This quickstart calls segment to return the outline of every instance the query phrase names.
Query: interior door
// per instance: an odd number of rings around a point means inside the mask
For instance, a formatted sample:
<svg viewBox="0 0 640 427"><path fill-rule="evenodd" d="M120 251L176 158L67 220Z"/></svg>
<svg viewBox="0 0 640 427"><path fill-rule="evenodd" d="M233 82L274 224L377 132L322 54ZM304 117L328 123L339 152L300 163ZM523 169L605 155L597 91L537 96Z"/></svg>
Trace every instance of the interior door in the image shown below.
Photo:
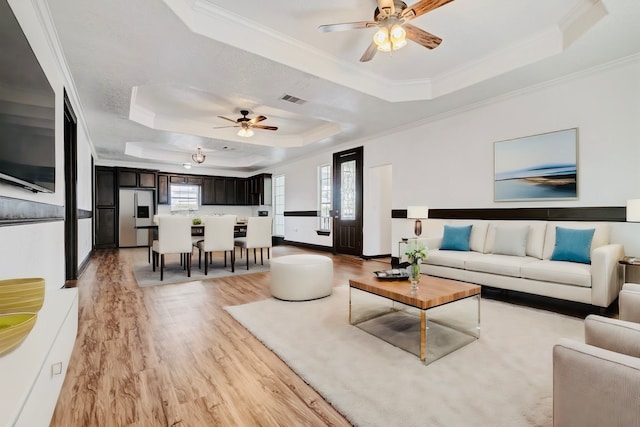
<svg viewBox="0 0 640 427"><path fill-rule="evenodd" d="M333 244L334 252L362 256L363 234L362 226L363 174L363 147L358 147L353 149L333 154Z"/></svg>

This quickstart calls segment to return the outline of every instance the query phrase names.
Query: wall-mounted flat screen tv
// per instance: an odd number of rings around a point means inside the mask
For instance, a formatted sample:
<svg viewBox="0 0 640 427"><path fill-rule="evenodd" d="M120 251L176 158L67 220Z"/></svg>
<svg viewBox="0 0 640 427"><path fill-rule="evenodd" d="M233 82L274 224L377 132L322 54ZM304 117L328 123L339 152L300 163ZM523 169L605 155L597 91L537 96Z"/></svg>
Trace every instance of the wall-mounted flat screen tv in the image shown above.
<svg viewBox="0 0 640 427"><path fill-rule="evenodd" d="M0 180L35 191L48 192L55 192L55 93L40 65L7 1L0 0L0 77Z"/></svg>

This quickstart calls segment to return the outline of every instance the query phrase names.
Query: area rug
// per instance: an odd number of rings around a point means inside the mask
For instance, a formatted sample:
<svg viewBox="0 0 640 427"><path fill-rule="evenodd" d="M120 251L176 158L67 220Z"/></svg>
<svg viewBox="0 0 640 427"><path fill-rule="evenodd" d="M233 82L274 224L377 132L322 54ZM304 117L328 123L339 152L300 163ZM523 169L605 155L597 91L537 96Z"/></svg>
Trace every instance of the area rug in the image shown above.
<svg viewBox="0 0 640 427"><path fill-rule="evenodd" d="M221 256L214 256L213 263L209 265L208 274L204 275L204 265L198 269L197 251L192 262L191 273L191 277L187 277L187 273L179 263L179 255L166 255L165 262L164 277L163 281L160 281L160 271L158 266L156 266L156 271L152 272L152 265L145 260L143 261L137 261L133 268L134 275L139 286L142 287L181 283L202 280L215 279L230 276L266 272L270 270L270 262L265 256L264 261L264 265L260 264L259 253L256 265L253 261L253 256L250 255L249 270L246 269L246 259L237 257L235 265L235 272L231 272L231 268L229 260L227 260L227 266L224 268L224 260Z"/></svg>
<svg viewBox="0 0 640 427"><path fill-rule="evenodd" d="M330 297L309 302L288 302L270 299L244 305L227 307L227 311L276 354L352 423L358 426L495 426L552 426L552 347L562 337L584 340L583 320L554 313L487 299L481 300L481 338L425 366L417 357L387 343L348 323L349 287L338 287Z"/></svg>

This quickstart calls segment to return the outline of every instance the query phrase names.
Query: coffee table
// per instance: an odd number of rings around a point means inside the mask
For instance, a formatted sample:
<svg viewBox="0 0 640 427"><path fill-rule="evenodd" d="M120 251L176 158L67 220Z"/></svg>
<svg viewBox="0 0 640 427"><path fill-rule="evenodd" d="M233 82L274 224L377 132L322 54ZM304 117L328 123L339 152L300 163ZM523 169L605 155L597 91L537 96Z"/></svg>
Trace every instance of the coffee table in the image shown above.
<svg viewBox="0 0 640 427"><path fill-rule="evenodd" d="M361 277L349 279L350 297L349 320L351 324L375 336L417 356L424 362L428 364L478 339L480 335L480 286L468 283L425 275L421 275L418 291L410 291L410 282L406 280L395 281L380 280L375 277Z"/></svg>

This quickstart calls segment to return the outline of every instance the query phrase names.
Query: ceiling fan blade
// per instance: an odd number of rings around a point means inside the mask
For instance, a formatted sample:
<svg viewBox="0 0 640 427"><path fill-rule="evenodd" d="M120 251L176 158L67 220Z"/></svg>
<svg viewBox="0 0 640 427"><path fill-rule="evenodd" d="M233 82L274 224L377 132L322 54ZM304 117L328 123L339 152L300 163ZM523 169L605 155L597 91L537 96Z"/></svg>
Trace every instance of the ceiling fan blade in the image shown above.
<svg viewBox="0 0 640 427"><path fill-rule="evenodd" d="M422 0L404 9L400 15L402 19L409 20L413 19L453 1L454 0Z"/></svg>
<svg viewBox="0 0 640 427"><path fill-rule="evenodd" d="M278 127L273 126L257 125L253 125L252 127L254 128L267 130L271 130L273 131L278 130Z"/></svg>
<svg viewBox="0 0 640 427"><path fill-rule="evenodd" d="M436 36L421 29L410 24L404 23L403 28L405 29L407 38L429 49L433 49L439 46L442 41L442 39Z"/></svg>
<svg viewBox="0 0 640 427"><path fill-rule="evenodd" d="M220 129L227 128L242 127L239 125L233 125L229 126L222 126L214 127L211 129Z"/></svg>
<svg viewBox="0 0 640 427"><path fill-rule="evenodd" d="M363 54L360 59L360 62L367 62L371 60L375 55L377 51L377 46L375 42L372 42Z"/></svg>
<svg viewBox="0 0 640 427"><path fill-rule="evenodd" d="M377 26L376 22L365 21L356 22L342 23L335 24L321 25L318 27L318 31L323 32L333 32L350 30L357 29L363 29L375 26Z"/></svg>
<svg viewBox="0 0 640 427"><path fill-rule="evenodd" d="M218 116L219 118L235 123L237 123L237 121L223 116Z"/></svg>
<svg viewBox="0 0 640 427"><path fill-rule="evenodd" d="M394 0L377 0L378 8L381 12L385 11L388 15L392 15L396 13L395 8Z"/></svg>
<svg viewBox="0 0 640 427"><path fill-rule="evenodd" d="M264 116L261 115L249 120L249 123L254 124L262 121L268 119Z"/></svg>

